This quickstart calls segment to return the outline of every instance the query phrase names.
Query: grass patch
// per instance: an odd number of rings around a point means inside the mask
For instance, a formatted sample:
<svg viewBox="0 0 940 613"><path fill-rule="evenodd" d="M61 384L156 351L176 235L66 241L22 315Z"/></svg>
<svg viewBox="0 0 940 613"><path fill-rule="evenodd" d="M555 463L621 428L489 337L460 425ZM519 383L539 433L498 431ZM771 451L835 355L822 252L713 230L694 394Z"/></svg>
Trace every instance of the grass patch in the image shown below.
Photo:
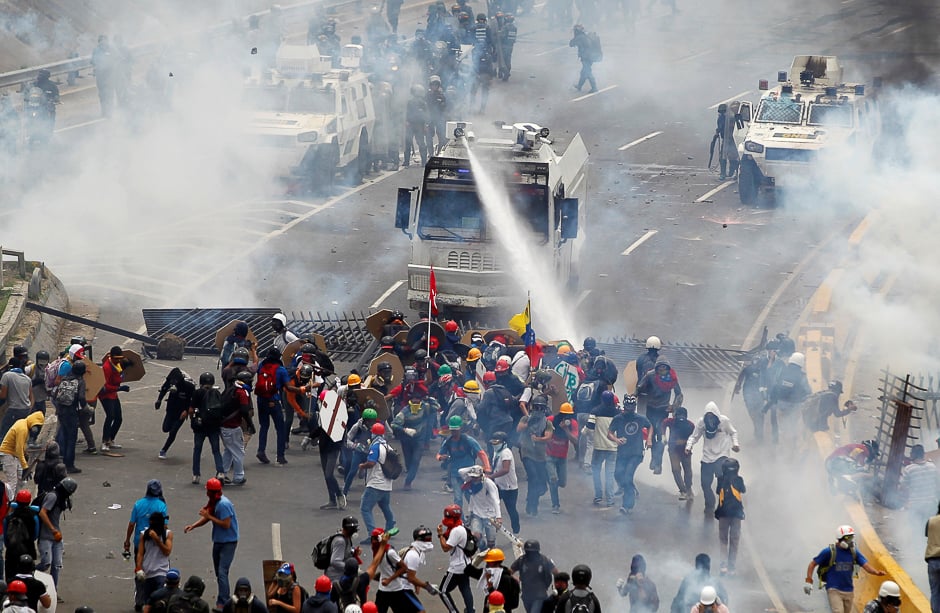
<svg viewBox="0 0 940 613"><path fill-rule="evenodd" d="M0 288L0 314L2 314L6 307L9 297L12 293L12 289L4 288Z"/></svg>

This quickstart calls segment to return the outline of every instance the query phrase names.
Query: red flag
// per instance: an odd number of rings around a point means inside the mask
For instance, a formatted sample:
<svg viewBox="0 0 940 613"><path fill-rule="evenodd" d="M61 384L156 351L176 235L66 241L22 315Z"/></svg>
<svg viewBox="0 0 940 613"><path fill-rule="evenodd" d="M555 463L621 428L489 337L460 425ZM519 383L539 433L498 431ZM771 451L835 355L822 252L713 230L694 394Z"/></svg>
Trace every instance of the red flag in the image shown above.
<svg viewBox="0 0 940 613"><path fill-rule="evenodd" d="M438 316L437 296L436 280L433 268L431 265L429 280L429 307L430 315L433 319Z"/></svg>

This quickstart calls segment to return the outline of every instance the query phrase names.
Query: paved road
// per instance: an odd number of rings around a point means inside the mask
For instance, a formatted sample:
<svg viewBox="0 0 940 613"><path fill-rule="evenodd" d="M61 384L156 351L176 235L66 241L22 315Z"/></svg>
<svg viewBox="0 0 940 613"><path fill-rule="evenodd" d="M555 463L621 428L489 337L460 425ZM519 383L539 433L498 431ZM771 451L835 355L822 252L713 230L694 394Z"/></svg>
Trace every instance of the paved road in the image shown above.
<svg viewBox="0 0 940 613"><path fill-rule="evenodd" d="M829 213L821 201L770 209L741 207L732 184L723 188L705 167L716 104L731 98L756 98L757 78L772 78L796 53L836 52L861 79L889 66L885 57L908 51L928 24L864 0L755 7L743 2L684 7L676 19L658 5L641 19L634 36L618 36L613 23L602 27L606 59L596 70L602 92L587 98L570 90L579 68L566 31L547 31L522 17L512 80L494 87L487 116L473 120L534 120L556 131L580 131L592 154L587 246L580 295L570 296L576 335L652 334L730 346L742 345L757 321L783 331L796 319L857 219L853 213ZM100 303L103 319L135 328L141 306L279 306L289 309L366 308L403 277L409 250L406 238L391 226L395 187L417 184L419 169L378 176L328 199L286 200L263 184L230 173L221 153L230 143L211 126L168 125L129 146L120 126L94 123L60 135L80 152L63 165L62 177L36 190L25 205L42 201L50 215L40 234L33 219L8 225L8 232L32 254L40 253L77 296ZM152 401L168 364L150 363L148 377L126 396L125 458L85 458L76 510L66 521L67 558L62 590L69 604L92 599L102 610L124 610L129 601L131 567L107 552L119 552L128 508L152 475L163 479L176 529L192 520L202 500L202 489L189 484L188 436L183 436L165 463L155 459L160 437ZM844 519L830 509L811 458L792 450L758 448L741 406L727 409L743 433L742 472L749 485L746 545L739 576L729 582L734 610L824 610L820 598L805 598L800 591L805 564ZM689 505L678 503L668 474L657 478L642 468L639 511L627 521L611 511L594 511L587 481L575 473L564 498L565 514L524 521L522 535L537 535L562 569L587 559L595 569L597 590L606 603L620 607L612 586L637 551L646 554L665 603L699 550L718 554L714 522L702 517L699 499ZM302 581L312 584L313 570L307 557L315 541L337 525L342 514L315 510L325 497L316 454L291 450L289 467L249 466L249 485L233 493L244 535L233 573L258 580L261 560L271 556L271 523L280 523L285 558L297 562ZM414 493L395 493L396 514L405 534L418 523L433 524L448 497L436 492L436 472L429 461ZM210 575L208 534L177 535L175 558L184 571ZM722 390L687 390L687 404L695 417L708 399L724 400ZM95 115L92 96L68 120L77 126ZM198 136L189 151L170 137L187 130ZM207 358L184 362L191 375L214 367ZM401 287L386 297L381 306L405 306ZM442 555L434 556L431 576L441 575ZM95 344L106 348L114 339L102 335Z"/></svg>

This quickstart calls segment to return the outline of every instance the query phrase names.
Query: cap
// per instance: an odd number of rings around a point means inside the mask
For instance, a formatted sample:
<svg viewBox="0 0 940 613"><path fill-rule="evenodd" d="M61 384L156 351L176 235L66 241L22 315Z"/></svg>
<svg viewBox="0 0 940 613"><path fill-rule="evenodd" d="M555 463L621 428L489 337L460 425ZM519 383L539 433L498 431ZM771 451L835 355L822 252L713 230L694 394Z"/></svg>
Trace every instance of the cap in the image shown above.
<svg viewBox="0 0 940 613"><path fill-rule="evenodd" d="M179 570L175 568L170 568L166 574L166 581L171 582L175 581L177 582L181 580L181 575Z"/></svg>
<svg viewBox="0 0 940 613"><path fill-rule="evenodd" d="M119 346L114 346L110 349L109 353L111 357L123 357L123 351L121 347Z"/></svg>
<svg viewBox="0 0 940 613"><path fill-rule="evenodd" d="M482 478L484 475L484 471L482 466L478 465L473 465L468 468L466 473L468 477L473 478Z"/></svg>

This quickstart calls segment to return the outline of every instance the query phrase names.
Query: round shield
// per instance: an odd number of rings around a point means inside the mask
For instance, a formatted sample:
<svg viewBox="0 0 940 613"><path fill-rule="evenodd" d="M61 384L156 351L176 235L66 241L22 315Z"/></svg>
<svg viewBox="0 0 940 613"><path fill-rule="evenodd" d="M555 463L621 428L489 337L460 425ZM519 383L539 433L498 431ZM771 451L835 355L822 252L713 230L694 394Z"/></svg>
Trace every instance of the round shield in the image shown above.
<svg viewBox="0 0 940 613"><path fill-rule="evenodd" d="M122 380L125 382L133 382L140 381L145 376L146 372L141 356L137 352L130 350L123 350L122 353L124 357L122 362L125 364L122 371Z"/></svg>
<svg viewBox="0 0 940 613"><path fill-rule="evenodd" d="M334 442L338 442L343 439L345 432L348 414L346 405L343 399L341 399L335 390L327 390L322 401L319 402L319 417L320 425L323 430Z"/></svg>
<svg viewBox="0 0 940 613"><path fill-rule="evenodd" d="M215 337L215 346L216 350L221 351L226 338L234 333L235 327L242 320L233 320L218 330ZM253 346L257 348L258 344L257 339L250 327L246 338L251 341Z"/></svg>
<svg viewBox="0 0 940 613"><path fill-rule="evenodd" d="M370 408L374 408L377 412L379 421L384 422L389 419L389 412L385 396L379 391L375 389L363 388L354 391L361 409Z"/></svg>
<svg viewBox="0 0 940 613"><path fill-rule="evenodd" d="M422 348L427 349L427 340L429 334L438 340L439 346L443 346L446 339L445 332L442 326L436 322L431 321L427 322L421 321L408 330L406 341L408 347L415 351Z"/></svg>
<svg viewBox="0 0 940 613"><path fill-rule="evenodd" d="M393 379L390 383L391 387L397 386L402 383L404 375L404 368L397 354L389 352L385 352L380 354L371 361L369 367L368 372L370 379L376 375L378 365L382 362L389 362L392 367Z"/></svg>
<svg viewBox="0 0 940 613"><path fill-rule="evenodd" d="M312 339L304 338L300 338L287 345L282 353L282 361L286 366L290 365L296 355L304 344L308 343ZM315 333L307 336L312 337L313 343L319 351L324 354L328 353L324 337L319 334ZM332 365L321 364L322 367L332 371Z"/></svg>

